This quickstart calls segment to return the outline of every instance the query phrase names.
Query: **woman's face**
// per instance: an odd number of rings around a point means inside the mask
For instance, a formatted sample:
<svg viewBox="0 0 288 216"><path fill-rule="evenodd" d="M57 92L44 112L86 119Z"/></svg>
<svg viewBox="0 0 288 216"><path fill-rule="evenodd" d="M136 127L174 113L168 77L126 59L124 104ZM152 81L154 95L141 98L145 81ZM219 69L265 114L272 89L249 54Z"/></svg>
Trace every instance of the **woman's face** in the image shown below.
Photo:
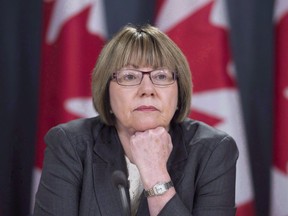
<svg viewBox="0 0 288 216"><path fill-rule="evenodd" d="M177 81L170 85L162 87L156 86L151 82L148 74L144 74L143 80L139 85L133 86L124 86L120 85L115 81L111 81L109 90L111 109L116 118L116 130L125 131L133 135L136 131L143 131L161 126L166 128L168 130L171 119L172 119L177 108L178 96L178 90ZM148 71L152 71L153 69L149 67L141 67L136 70L147 72Z"/></svg>

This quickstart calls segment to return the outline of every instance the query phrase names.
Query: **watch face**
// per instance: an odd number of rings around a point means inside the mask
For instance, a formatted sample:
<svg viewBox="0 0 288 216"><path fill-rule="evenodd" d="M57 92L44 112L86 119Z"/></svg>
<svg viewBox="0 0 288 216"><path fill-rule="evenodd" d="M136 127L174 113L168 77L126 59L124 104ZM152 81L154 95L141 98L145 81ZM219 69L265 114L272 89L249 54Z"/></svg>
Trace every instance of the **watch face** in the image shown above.
<svg viewBox="0 0 288 216"><path fill-rule="evenodd" d="M167 190L164 184L158 184L154 186L154 190L155 194L160 195L158 194L162 194L167 191Z"/></svg>

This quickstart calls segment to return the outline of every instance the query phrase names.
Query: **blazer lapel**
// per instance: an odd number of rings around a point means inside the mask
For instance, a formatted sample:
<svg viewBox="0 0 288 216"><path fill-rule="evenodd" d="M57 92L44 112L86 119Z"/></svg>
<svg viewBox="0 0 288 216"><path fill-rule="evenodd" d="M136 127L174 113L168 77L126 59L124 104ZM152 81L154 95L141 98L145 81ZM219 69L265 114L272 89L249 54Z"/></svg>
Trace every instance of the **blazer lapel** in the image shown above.
<svg viewBox="0 0 288 216"><path fill-rule="evenodd" d="M94 189L97 201L102 216L110 216L121 215L122 210L122 206L120 197L118 189L115 186L112 181L112 175L115 170L120 170L124 172L127 177L127 168L124 156L124 152L115 129L112 127L107 127L105 125L95 138L95 142L93 160L93 167ZM129 200L129 195L128 188L126 188L126 193Z"/></svg>
<svg viewBox="0 0 288 216"><path fill-rule="evenodd" d="M172 139L173 147L173 149L168 160L167 165L169 174L177 192L177 185L179 185L181 181L184 176L184 167L185 167L188 156L187 149L185 145L185 141L183 139L184 137L183 132L179 124L176 124L171 126L170 135Z"/></svg>

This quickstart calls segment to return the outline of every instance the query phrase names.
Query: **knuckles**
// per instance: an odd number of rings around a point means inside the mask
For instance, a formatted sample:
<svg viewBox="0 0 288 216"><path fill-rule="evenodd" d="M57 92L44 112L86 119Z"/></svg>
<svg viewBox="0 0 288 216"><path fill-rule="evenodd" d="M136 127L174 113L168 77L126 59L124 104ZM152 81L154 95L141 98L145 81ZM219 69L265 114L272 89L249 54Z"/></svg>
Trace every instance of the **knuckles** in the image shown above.
<svg viewBox="0 0 288 216"><path fill-rule="evenodd" d="M170 149L174 148L173 147L170 135L169 134L164 127L157 127L157 128L148 130L143 132L136 132L130 139L130 143L136 147L140 145L137 144L141 144L142 147L147 146L151 146L152 144L155 148L155 145L162 146L162 147L166 146Z"/></svg>

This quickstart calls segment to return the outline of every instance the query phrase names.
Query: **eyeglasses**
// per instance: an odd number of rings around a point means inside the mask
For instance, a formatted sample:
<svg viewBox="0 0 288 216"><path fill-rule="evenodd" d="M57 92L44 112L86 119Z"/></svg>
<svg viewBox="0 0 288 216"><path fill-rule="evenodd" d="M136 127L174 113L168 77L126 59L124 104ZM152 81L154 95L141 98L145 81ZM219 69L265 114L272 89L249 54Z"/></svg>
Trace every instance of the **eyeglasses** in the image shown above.
<svg viewBox="0 0 288 216"><path fill-rule="evenodd" d="M122 69L112 75L112 79L117 81L116 82L120 85L125 86L133 86L140 85L143 79L144 75L144 74L148 74L151 81L154 85L161 86L166 86L170 85L174 83L177 77L175 72L171 72L170 70L166 69L158 69L146 72L134 69Z"/></svg>

